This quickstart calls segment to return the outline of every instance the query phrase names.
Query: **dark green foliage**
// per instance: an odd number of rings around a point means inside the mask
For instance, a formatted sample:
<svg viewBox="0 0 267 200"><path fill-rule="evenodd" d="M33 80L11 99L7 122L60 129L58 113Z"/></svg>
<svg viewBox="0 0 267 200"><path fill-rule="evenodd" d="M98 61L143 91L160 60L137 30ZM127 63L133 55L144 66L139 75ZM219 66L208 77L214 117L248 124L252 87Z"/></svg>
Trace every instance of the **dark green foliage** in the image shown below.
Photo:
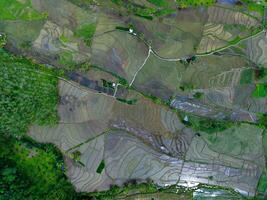
<svg viewBox="0 0 267 200"><path fill-rule="evenodd" d="M254 75L255 73L255 79L258 80L262 79L267 76L267 69L261 66L262 67L260 67L256 69L255 69L254 73L255 71Z"/></svg>
<svg viewBox="0 0 267 200"><path fill-rule="evenodd" d="M231 127L232 123L228 121L219 121L211 119L201 117L190 115L188 115L188 121L186 121L182 120L183 123L188 126L192 127L194 130L199 131L203 131L209 133L213 133L222 131L230 127ZM183 119L185 115L186 114L180 114L181 119Z"/></svg>
<svg viewBox="0 0 267 200"><path fill-rule="evenodd" d="M139 14L135 14L136 16L144 18L149 20L153 20L153 18L154 17L145 15Z"/></svg>
<svg viewBox="0 0 267 200"><path fill-rule="evenodd" d="M191 90L195 88L193 84L191 83L185 83L181 84L180 88L182 91Z"/></svg>
<svg viewBox="0 0 267 200"><path fill-rule="evenodd" d="M101 174L105 167L105 163L104 160L102 160L99 165L96 171L97 173Z"/></svg>
<svg viewBox="0 0 267 200"><path fill-rule="evenodd" d="M0 133L16 135L20 135L25 132L30 124L35 123L40 125L47 124L52 124L56 123L58 119L57 115L56 106L58 101L57 80L56 74L54 71L43 66L38 65L24 58L12 56L0 48L0 120Z"/></svg>
<svg viewBox="0 0 267 200"><path fill-rule="evenodd" d="M120 80L117 80L120 82L118 83L124 86L128 86L128 81L125 79L120 77L116 77Z"/></svg>
<svg viewBox="0 0 267 200"><path fill-rule="evenodd" d="M201 92L197 92L192 96L197 99L201 99L203 97L203 93Z"/></svg>
<svg viewBox="0 0 267 200"><path fill-rule="evenodd" d="M130 29L126 27L116 26L117 31L118 30L127 31L128 33L129 30Z"/></svg>
<svg viewBox="0 0 267 200"><path fill-rule="evenodd" d="M4 47L6 45L7 39L5 34L0 32L0 48Z"/></svg>
<svg viewBox="0 0 267 200"><path fill-rule="evenodd" d="M47 145L35 143L34 141L24 138L18 141L11 136L5 136L0 137L0 199L9 200L15 200L20 199L24 200L29 199L41 199L48 200L55 199L62 200L75 199L76 194L71 184L67 180L64 174L63 158L53 145Z"/></svg>
<svg viewBox="0 0 267 200"><path fill-rule="evenodd" d="M104 80L105 79L101 79L102 81L103 87L114 89L113 84L112 82Z"/></svg>
<svg viewBox="0 0 267 200"><path fill-rule="evenodd" d="M264 128L264 127L267 128L267 113L260 113L259 115L258 113L259 120L257 122L258 125Z"/></svg>
<svg viewBox="0 0 267 200"><path fill-rule="evenodd" d="M136 104L137 100L138 99L131 99L129 100L120 98L116 98L117 100L130 105Z"/></svg>

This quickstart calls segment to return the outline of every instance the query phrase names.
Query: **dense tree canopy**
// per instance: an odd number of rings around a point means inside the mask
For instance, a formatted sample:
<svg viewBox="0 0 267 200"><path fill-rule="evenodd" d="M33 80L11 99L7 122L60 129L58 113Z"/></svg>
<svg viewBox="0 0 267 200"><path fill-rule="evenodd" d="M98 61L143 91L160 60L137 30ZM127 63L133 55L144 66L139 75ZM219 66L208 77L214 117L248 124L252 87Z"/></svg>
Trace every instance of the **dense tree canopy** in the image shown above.
<svg viewBox="0 0 267 200"><path fill-rule="evenodd" d="M21 57L12 56L0 48L0 116L1 120L0 125L0 133L16 135L21 135L26 132L29 125L33 123L42 124L49 124L57 122L57 116L56 107L58 99L57 88L57 78L55 72L42 66L35 64L31 61Z"/></svg>

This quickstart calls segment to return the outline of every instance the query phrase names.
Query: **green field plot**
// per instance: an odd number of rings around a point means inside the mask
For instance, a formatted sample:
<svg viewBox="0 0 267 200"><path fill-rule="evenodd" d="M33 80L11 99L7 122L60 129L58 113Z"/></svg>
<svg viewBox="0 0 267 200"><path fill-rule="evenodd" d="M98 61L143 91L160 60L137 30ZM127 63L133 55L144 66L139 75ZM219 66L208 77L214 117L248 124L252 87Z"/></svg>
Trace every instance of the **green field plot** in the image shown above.
<svg viewBox="0 0 267 200"><path fill-rule="evenodd" d="M256 83L256 87L252 95L254 97L266 97L267 93L267 84L262 83L258 83L257 85Z"/></svg>
<svg viewBox="0 0 267 200"><path fill-rule="evenodd" d="M105 167L105 163L104 160L102 160L98 167L96 171L97 173L101 174Z"/></svg>
<svg viewBox="0 0 267 200"><path fill-rule="evenodd" d="M0 2L0 20L30 20L28 21L34 20L38 20L46 18L46 14L44 13L40 13L33 9L31 5L31 1L29 0L22 1L14 0L6 0Z"/></svg>
<svg viewBox="0 0 267 200"><path fill-rule="evenodd" d="M92 38L95 32L96 26L95 24L87 24L89 25L84 25L80 27L75 31L75 35L79 37L83 38L83 39L85 42L87 46L91 46Z"/></svg>
<svg viewBox="0 0 267 200"><path fill-rule="evenodd" d="M240 83L241 84L248 84L252 83L253 77L253 70L251 69L245 69L247 70L243 70L241 74Z"/></svg>
<svg viewBox="0 0 267 200"><path fill-rule="evenodd" d="M146 0L149 2L157 6L163 7L168 6L168 1L164 0Z"/></svg>

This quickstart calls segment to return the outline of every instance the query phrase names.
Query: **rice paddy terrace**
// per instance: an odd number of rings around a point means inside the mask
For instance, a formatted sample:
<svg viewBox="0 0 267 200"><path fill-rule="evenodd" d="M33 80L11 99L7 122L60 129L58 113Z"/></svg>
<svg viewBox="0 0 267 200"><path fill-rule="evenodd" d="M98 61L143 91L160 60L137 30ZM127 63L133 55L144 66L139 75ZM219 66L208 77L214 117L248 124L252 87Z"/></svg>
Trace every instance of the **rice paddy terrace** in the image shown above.
<svg viewBox="0 0 267 200"><path fill-rule="evenodd" d="M35 63L58 72L51 79L58 85L57 122L49 125L43 125L32 123L28 129L27 135L39 143L53 143L63 153L67 176L77 192L94 194L98 191L106 191L115 185L123 187L132 180L138 184L153 183L157 188L148 192L133 191L128 194L121 193L114 199L200 199L216 195L223 199L255 198L267 199L267 170L266 166L267 146L267 42L265 3L260 1L216 1L126 0L7 0L0 2L0 46L11 53L29 58ZM194 191L193 196L185 192L177 196L176 192L182 187ZM1 78L8 78L6 66L0 66ZM30 70L24 67L19 70L26 76L25 71ZM35 71L37 75L42 76L41 71ZM49 91L45 91L45 96L49 96ZM21 66L17 63L16 70ZM13 85L12 81L5 83ZM54 87L51 94L56 92Z"/></svg>

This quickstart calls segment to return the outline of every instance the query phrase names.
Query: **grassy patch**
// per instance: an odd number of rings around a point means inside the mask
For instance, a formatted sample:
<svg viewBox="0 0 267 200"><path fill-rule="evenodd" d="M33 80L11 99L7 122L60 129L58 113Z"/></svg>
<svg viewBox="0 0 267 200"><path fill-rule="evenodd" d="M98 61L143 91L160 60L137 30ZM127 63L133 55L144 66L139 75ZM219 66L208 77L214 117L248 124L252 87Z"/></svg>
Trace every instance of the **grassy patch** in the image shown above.
<svg viewBox="0 0 267 200"><path fill-rule="evenodd" d="M70 39L62 34L59 38L59 39L62 43L66 43L70 42Z"/></svg>
<svg viewBox="0 0 267 200"><path fill-rule="evenodd" d="M83 39L87 46L91 46L92 39L96 29L96 25L94 24L88 24L84 25L75 30L75 36L80 37Z"/></svg>
<svg viewBox="0 0 267 200"><path fill-rule="evenodd" d="M239 42L241 39L239 36L236 36L234 39L228 42L230 45L233 45Z"/></svg>
<svg viewBox="0 0 267 200"><path fill-rule="evenodd" d="M16 57L11 55L0 49L0 92L0 116L1 120L0 127L0 132L9 134L18 135L25 133L29 125L33 123L41 124L53 124L57 122L57 112L56 108L58 100L57 81L56 73L52 70L40 65L35 64L29 60L21 57Z"/></svg>
<svg viewBox="0 0 267 200"><path fill-rule="evenodd" d="M44 13L42 14L33 9L31 5L31 1L30 0L26 0L25 3L20 3L19 1L15 0L3 0L1 1L0 2L0 20L38 20L46 18L46 16Z"/></svg>
<svg viewBox="0 0 267 200"><path fill-rule="evenodd" d="M173 13L176 11L173 9L167 9L169 8L165 9L159 10L154 13L154 16L158 17L168 15Z"/></svg>
<svg viewBox="0 0 267 200"><path fill-rule="evenodd" d="M67 51L65 51L60 54L60 58L59 63L65 66L66 69L71 70L73 69L74 65L75 64L73 60L73 56L71 52Z"/></svg>
<svg viewBox="0 0 267 200"><path fill-rule="evenodd" d="M169 5L167 1L165 0L146 0L149 2L157 6L162 7L167 7Z"/></svg>
<svg viewBox="0 0 267 200"><path fill-rule="evenodd" d="M176 0L177 4L178 2L179 7L184 8L195 6L210 6L214 4L215 2L216 4L216 0Z"/></svg>
<svg viewBox="0 0 267 200"><path fill-rule="evenodd" d="M264 5L256 2L254 2L250 0L243 0L243 2L247 4L247 7L248 11L252 11L257 12L262 16L264 15Z"/></svg>
<svg viewBox="0 0 267 200"><path fill-rule="evenodd" d="M258 97L266 97L267 95L267 84L263 83L257 83L256 86L256 88L253 93L252 96L257 98Z"/></svg>

